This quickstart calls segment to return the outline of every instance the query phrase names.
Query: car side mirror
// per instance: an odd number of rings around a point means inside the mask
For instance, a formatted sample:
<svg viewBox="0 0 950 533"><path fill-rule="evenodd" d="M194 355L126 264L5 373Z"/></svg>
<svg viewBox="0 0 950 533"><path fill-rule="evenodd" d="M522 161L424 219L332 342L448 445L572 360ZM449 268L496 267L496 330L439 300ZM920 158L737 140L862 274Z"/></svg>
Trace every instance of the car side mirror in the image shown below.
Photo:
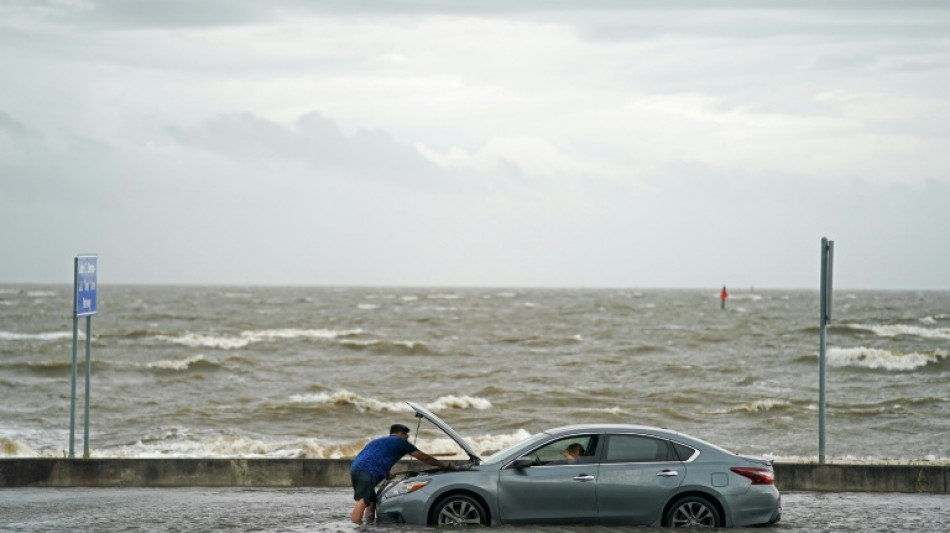
<svg viewBox="0 0 950 533"><path fill-rule="evenodd" d="M521 469L527 468L533 465L534 460L529 457L522 457L517 459L512 463L513 467L520 470Z"/></svg>

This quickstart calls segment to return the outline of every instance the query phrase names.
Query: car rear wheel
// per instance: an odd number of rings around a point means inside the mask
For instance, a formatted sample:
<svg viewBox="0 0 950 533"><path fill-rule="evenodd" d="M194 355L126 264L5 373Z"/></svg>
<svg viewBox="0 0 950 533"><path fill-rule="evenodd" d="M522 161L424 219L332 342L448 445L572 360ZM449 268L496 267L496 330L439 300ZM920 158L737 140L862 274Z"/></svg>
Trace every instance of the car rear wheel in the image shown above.
<svg viewBox="0 0 950 533"><path fill-rule="evenodd" d="M453 495L442 500L434 507L432 523L437 527L449 527L484 526L488 524L488 517L482 505L472 497L464 495Z"/></svg>
<svg viewBox="0 0 950 533"><path fill-rule="evenodd" d="M675 502L666 515L664 525L670 527L721 527L723 523L719 513L715 506L707 499L699 496L688 496Z"/></svg>

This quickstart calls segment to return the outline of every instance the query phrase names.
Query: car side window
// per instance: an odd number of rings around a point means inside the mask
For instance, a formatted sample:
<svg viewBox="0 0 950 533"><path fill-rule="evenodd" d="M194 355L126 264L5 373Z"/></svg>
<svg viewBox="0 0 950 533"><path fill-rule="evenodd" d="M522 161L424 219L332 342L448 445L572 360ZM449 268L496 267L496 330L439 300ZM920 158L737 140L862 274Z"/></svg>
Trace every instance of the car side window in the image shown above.
<svg viewBox="0 0 950 533"><path fill-rule="evenodd" d="M610 463L625 462L656 462L679 461L677 456L669 441L640 435L610 435L605 460Z"/></svg>
<svg viewBox="0 0 950 533"><path fill-rule="evenodd" d="M580 464L589 464L595 462L595 457L598 439L596 435L575 435L570 437L559 439L542 447L538 448L523 456L530 458L535 466Z"/></svg>
<svg viewBox="0 0 950 533"><path fill-rule="evenodd" d="M697 453L695 449L682 444L677 443L673 442L673 447L680 461L687 461Z"/></svg>

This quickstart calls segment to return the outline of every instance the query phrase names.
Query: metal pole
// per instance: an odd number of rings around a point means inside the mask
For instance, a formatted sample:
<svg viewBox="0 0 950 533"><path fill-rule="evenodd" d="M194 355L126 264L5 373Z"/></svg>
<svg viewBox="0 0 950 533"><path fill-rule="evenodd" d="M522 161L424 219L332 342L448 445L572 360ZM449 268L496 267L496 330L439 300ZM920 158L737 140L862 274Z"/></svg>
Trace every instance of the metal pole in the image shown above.
<svg viewBox="0 0 950 533"><path fill-rule="evenodd" d="M71 459L75 457L74 444L76 408L76 391L77 369L78 321L80 320L74 314L73 321L72 356L71 389L70 404L70 429L69 436L68 457Z"/></svg>
<svg viewBox="0 0 950 533"><path fill-rule="evenodd" d="M84 450L83 457L87 459L90 457L89 444L90 408L90 386L91 364L91 315L86 315L86 326L85 330L86 338L85 347L86 351L85 368L85 405L84 428Z"/></svg>
<svg viewBox="0 0 950 533"><path fill-rule="evenodd" d="M76 289L78 285L78 264L79 260L77 256L74 261L73 312L72 360L71 383L70 410L70 428L69 435L68 456L71 460L74 456L75 414L76 408L76 390L77 368L78 330L78 313L76 307Z"/></svg>
<svg viewBox="0 0 950 533"><path fill-rule="evenodd" d="M826 406L826 326L828 319L827 313L829 264L828 257L829 247L827 238L822 238L821 245L821 267L820 300L819 347L819 464L825 464L825 428Z"/></svg>

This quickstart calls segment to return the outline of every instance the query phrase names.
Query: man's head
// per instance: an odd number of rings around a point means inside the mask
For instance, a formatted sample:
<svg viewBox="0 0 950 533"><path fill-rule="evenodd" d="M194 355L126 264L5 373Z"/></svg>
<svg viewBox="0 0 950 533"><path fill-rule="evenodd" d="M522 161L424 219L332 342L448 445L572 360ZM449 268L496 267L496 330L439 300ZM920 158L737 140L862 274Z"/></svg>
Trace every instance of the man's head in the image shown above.
<svg viewBox="0 0 950 533"><path fill-rule="evenodd" d="M582 456L584 453L584 449L582 445L578 443L573 443L567 447L565 451L570 455L574 457Z"/></svg>
<svg viewBox="0 0 950 533"><path fill-rule="evenodd" d="M398 423L392 425L390 429L390 435L396 435L404 439L408 439L409 434L411 430L406 426Z"/></svg>

